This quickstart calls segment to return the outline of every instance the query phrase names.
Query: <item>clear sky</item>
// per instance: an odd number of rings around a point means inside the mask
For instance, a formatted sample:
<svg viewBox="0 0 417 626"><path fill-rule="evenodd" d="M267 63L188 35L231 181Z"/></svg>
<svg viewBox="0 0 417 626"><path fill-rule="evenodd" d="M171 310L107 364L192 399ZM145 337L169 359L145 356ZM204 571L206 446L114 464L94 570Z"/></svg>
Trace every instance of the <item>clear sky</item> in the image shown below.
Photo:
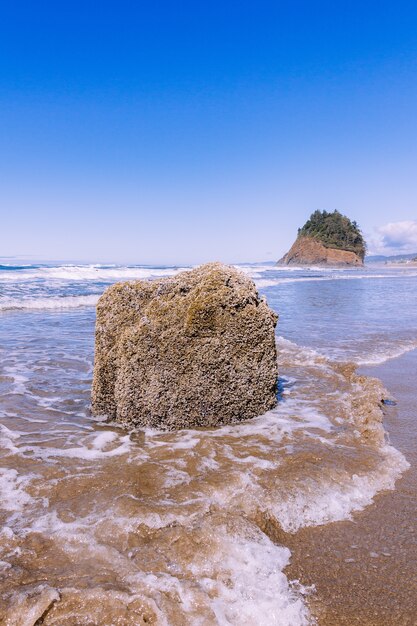
<svg viewBox="0 0 417 626"><path fill-rule="evenodd" d="M298 229L314 209L340 210L358 222L370 241L371 251L417 251L417 2L272 1L116 1L3 2L0 11L0 256L25 255L37 258L149 263L191 263L215 259L231 262L278 259L289 247Z"/></svg>

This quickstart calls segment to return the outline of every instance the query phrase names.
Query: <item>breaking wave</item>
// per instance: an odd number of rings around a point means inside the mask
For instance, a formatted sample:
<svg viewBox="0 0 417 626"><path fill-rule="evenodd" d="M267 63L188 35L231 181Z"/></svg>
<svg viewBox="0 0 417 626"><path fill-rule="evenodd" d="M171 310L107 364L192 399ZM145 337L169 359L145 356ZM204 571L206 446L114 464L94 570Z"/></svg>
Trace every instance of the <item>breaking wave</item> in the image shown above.
<svg viewBox="0 0 417 626"><path fill-rule="evenodd" d="M5 298L0 301L0 310L25 310L60 309L87 307L95 306L100 295L91 294L93 295L79 296L67 296L55 297L51 296L35 298Z"/></svg>

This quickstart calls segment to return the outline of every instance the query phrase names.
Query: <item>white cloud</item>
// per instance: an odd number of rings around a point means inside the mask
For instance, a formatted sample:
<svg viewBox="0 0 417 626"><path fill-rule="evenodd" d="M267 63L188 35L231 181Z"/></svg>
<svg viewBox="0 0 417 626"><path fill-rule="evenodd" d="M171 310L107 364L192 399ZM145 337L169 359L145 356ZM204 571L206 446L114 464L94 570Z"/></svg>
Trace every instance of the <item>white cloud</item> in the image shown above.
<svg viewBox="0 0 417 626"><path fill-rule="evenodd" d="M417 221L401 221L399 222L393 222L379 228L378 231L382 236L383 244L388 247L403 249L412 246L417 246Z"/></svg>
<svg viewBox="0 0 417 626"><path fill-rule="evenodd" d="M383 254L388 255L412 253L417 252L417 220L406 220L408 221L391 222L377 228L373 234L368 239L368 244L369 254Z"/></svg>

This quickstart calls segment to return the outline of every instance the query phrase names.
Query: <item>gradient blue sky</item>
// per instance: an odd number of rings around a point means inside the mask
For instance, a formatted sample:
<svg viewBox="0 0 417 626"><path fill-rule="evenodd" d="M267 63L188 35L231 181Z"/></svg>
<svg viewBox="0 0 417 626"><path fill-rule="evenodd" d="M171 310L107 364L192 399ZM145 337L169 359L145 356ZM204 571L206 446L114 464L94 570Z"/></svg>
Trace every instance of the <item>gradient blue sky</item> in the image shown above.
<svg viewBox="0 0 417 626"><path fill-rule="evenodd" d="M243 2L139 2L40 2L3 2L0 12L0 199L1 207L0 256L25 254L37 258L150 263L185 263L216 259L231 262L277 259L290 246L298 228L314 209L340 210L358 221L370 241L371 251L417 251L417 2L300 2Z"/></svg>

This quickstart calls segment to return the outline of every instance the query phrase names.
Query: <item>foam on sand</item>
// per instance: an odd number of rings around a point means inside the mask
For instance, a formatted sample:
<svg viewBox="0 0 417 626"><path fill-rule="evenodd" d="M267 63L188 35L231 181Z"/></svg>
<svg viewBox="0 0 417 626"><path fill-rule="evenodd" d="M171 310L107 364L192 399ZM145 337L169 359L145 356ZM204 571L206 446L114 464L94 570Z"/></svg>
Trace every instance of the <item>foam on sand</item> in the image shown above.
<svg viewBox="0 0 417 626"><path fill-rule="evenodd" d="M19 512L23 511L25 507L34 501L32 497L26 492L25 488L31 482L31 477L27 475L22 476L18 474L17 469L0 468L0 505L2 509L11 512Z"/></svg>
<svg viewBox="0 0 417 626"><path fill-rule="evenodd" d="M238 515L215 513L196 518L192 523L148 526L146 532L146 542L142 546L137 528L146 525L148 520L117 517L114 511L109 511L107 518L90 516L83 522L64 523L55 516L46 515L43 523L35 525L35 532L44 532L48 526L49 537L71 558L77 558L80 576L89 562L96 562L103 571L112 571L118 584L122 583L126 593L125 604L129 604L139 597L157 614L157 624L168 624L172 626L193 626L197 624L216 624L222 626L306 626L312 623L304 598L309 591L302 586L290 583L283 572L290 559L290 552L287 548L275 545L255 524ZM91 588L96 597L89 607L90 618L98 616L107 600L105 591L98 586ZM152 560L162 553L172 566L153 572L145 568L144 553ZM57 604L46 623L54 624L60 614L67 619L71 616L64 593L61 602ZM128 537L136 537L130 550ZM110 545L109 536L114 537Z"/></svg>
<svg viewBox="0 0 417 626"><path fill-rule="evenodd" d="M233 521L229 520L227 524L216 528L217 548L211 559L204 562L203 567L198 563L191 564L192 572L211 599L210 606L219 625L251 626L255 624L262 626L285 626L306 625L310 623L307 610L300 593L300 589L296 592L290 585L283 571L290 559L290 551L286 548L277 546L257 528L241 521L231 528Z"/></svg>
<svg viewBox="0 0 417 626"><path fill-rule="evenodd" d="M60 458L77 459L87 461L91 461L121 456L128 454L132 447L132 443L129 434L125 435L120 435L110 431L106 431L96 435L84 437L79 446L58 448L51 446L40 447L37 445L22 445L19 449L19 453L23 455L43 459L43 460Z"/></svg>
<svg viewBox="0 0 417 626"><path fill-rule="evenodd" d="M286 532L295 532L304 526L317 526L331 522L352 519L353 512L362 510L373 502L375 495L381 491L394 489L396 481L409 466L404 456L397 450L391 446L386 445L381 451L382 457L380 464L373 470L364 474L342 475L324 478L321 483L307 480L283 500L267 497L268 502L263 504L264 510L275 518Z"/></svg>
<svg viewBox="0 0 417 626"><path fill-rule="evenodd" d="M385 344L381 346L379 345L373 348L366 354L355 358L355 362L360 366L368 366L381 365L389 360L397 358L413 350L417 349L417 339L406 339L394 342L390 345Z"/></svg>

